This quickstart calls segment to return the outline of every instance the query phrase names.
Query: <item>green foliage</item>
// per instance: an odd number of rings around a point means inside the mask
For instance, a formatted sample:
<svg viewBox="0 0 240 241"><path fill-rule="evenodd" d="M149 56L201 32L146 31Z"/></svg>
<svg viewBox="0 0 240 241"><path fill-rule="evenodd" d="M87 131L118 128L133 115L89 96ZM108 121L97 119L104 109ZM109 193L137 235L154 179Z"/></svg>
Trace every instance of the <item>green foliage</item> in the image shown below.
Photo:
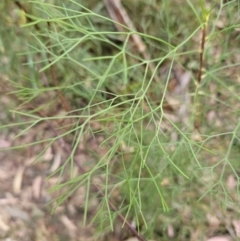
<svg viewBox="0 0 240 241"><path fill-rule="evenodd" d="M53 175L61 175L69 171L69 180L54 187L51 191L65 190L56 201L59 206L81 186L86 186L85 216L84 223L87 219L90 199L95 196L89 190L96 177L101 177L100 188L104 194L94 220L103 228L105 224L112 228L117 214L111 210L108 203L116 189L120 197L117 202L118 212L135 221L139 226L143 226L141 232L148 238L157 240L156 230L161 219L165 218L164 228L175 219L182 222L179 210L187 205L191 205L193 217L197 219L198 213L194 213L199 207L199 213L203 211L202 202L210 202L212 193L227 206L230 195L226 187L226 178L231 172L239 182L237 171L239 151L237 147L239 140L239 85L236 72L239 62L239 51L233 39L238 39L239 25L229 13L235 10L234 2L224 4L215 2L209 7L201 1L179 1L179 8L174 7L176 1L122 1L127 10L134 9L132 18L151 56L149 60L142 57L133 46L131 36L136 33L125 26L123 33L117 32L102 3L75 1L30 1L31 11L27 14L31 20L20 29L15 30L17 26L9 26L8 30L1 29L2 43L5 54L9 55L8 64L1 70L6 73L12 65L9 77L16 90L14 92L24 104L41 100L57 90L61 91L72 107L68 115L39 116L38 111L51 108L56 105L57 96L32 110L19 111L15 112L20 118L19 126L24 125L18 136L23 135L40 122L48 122L60 120L73 120L71 124L58 128L58 135L32 143L26 143L24 146L45 143L44 150L53 143L65 138L71 142L71 150L65 162ZM180 120L176 112L170 114L164 106L164 99L168 92L167 86L176 65L191 72L191 80L189 94L193 99L195 93L200 47L199 36L203 23L208 23L204 60L205 64L204 73L198 96L203 120L200 134L195 139L193 123L194 112L190 109L187 123ZM81 143L86 143L89 136L96 140L98 136L103 136L100 147L106 150L102 155L91 149L88 158L94 160L86 164L88 172L73 178L74 158ZM44 83L43 76L53 67L59 85ZM8 38L15 39L12 45L17 54L9 52ZM210 113L214 113L214 120L209 120ZM184 230L178 240L184 240ZM8 124L1 127L3 129L12 126ZM167 68L167 74L163 74L163 68ZM16 32L20 32L20 37L16 38ZM155 76L159 77L160 82L155 81ZM237 197L230 198L237 202ZM52 81L48 73L48 81Z"/></svg>

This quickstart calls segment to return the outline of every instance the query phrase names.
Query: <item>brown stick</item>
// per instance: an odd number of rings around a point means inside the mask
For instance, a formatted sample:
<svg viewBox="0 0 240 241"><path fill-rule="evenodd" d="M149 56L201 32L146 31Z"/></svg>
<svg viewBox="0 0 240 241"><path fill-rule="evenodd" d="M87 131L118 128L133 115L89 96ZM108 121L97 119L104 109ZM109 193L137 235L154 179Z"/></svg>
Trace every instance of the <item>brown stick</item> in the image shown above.
<svg viewBox="0 0 240 241"><path fill-rule="evenodd" d="M204 66L204 56L206 37L206 28L207 24L205 22L202 28L202 31L201 46L199 60L200 64L199 68L197 81L198 81L196 89L196 97L194 113L194 126L196 130L200 133L200 129L202 122L201 120L202 116L202 105L199 100L199 95L200 85L202 81L202 74Z"/></svg>

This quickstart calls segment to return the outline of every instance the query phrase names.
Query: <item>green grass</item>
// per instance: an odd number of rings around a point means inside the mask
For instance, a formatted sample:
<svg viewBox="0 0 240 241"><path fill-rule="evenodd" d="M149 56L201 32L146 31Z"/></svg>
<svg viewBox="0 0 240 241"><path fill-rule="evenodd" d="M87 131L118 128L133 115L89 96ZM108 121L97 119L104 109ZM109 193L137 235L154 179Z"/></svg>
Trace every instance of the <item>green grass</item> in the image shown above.
<svg viewBox="0 0 240 241"><path fill-rule="evenodd" d="M1 29L2 56L7 56L9 62L1 67L1 72L6 75L14 89L14 93L19 99L16 105L22 105L21 111L12 111L17 117L14 124L2 124L2 131L17 124L19 131L18 137L25 135L38 124L43 122L50 123L50 130L56 121L65 120L66 124L57 126L50 137L37 140L35 143L23 143L21 149L30 145L43 145L39 158L48 146L63 139L72 147L65 162L53 175L69 175L69 180L54 187L51 191L64 190L57 200L57 205L61 205L79 186L86 186L85 216L84 223L87 219L89 203L97 194L90 192L92 183L98 178L98 184L104 195L103 199L97 197L100 203L94 219L102 233L105 226L112 230L117 215L109 205L109 200L115 202L119 212L130 220L134 220L141 228L140 232L146 239L167 240L166 229L170 223L176 228L178 240L185 240L192 236L196 227L201 226L211 208L212 202L220 208L228 208L230 204L238 201L238 185L232 194L226 185L227 176L233 174L238 184L239 126L239 77L237 73L239 62L238 40L239 36L239 25L237 19L236 0L225 4L216 2L209 15L205 52L203 78L198 90L199 55L204 14L211 6L206 6L200 1L122 1L146 46L151 58L147 61L134 47L129 37L135 32L127 28L121 33L117 32L102 2L96 4L92 1L85 3L77 1L67 1L58 5L56 1L50 3L39 1L31 1L30 5L34 21L20 28L14 25ZM191 73L191 80L188 93L191 101L187 122L182 121L177 112L169 112L164 106L164 97L169 94L167 85L171 78L176 66ZM100 153L87 147L89 162L84 164L87 172L76 177L72 177L75 166L74 157L78 151L80 143L87 145L90 137L97 141L99 136L104 138L97 144L104 150ZM198 103L201 121L201 133L194 137L194 121L195 115L194 108ZM71 106L69 113L63 115L59 109L59 90ZM53 67L59 85L54 84L50 72ZM111 196L118 191L118 199ZM9 39L14 39L11 49ZM25 108L28 102L33 108ZM40 32L33 27L38 24ZM43 110L46 116L39 115ZM184 213L187 208L191 214Z"/></svg>

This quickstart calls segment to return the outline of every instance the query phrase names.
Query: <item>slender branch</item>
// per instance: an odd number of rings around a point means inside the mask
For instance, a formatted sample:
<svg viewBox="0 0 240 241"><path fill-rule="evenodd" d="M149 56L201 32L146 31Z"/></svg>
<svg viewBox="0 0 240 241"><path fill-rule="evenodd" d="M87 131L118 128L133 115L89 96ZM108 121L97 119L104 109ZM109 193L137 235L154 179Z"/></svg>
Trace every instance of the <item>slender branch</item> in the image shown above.
<svg viewBox="0 0 240 241"><path fill-rule="evenodd" d="M204 66L204 53L205 49L206 33L206 25L205 23L202 29L202 37L201 42L200 57L200 65L198 73L198 83L200 84L202 80L202 74Z"/></svg>
<svg viewBox="0 0 240 241"><path fill-rule="evenodd" d="M137 232L137 231L131 224L127 219L127 218L120 213L119 214L118 210L114 204L109 200L107 200L109 207L110 205L111 210L117 213L117 217L123 222L132 233L135 237L137 237L139 241L147 241L142 235ZM59 141L61 146L65 152L70 154L71 151L69 147L65 142L63 138L60 138ZM94 183L92 183L93 186L98 192L102 199L103 198L105 197L104 192L100 189L98 185ZM74 157L74 161L83 174L86 173L86 172L82 165L77 162L75 158ZM49 121L49 124L52 129L55 133L57 135L58 135L57 131L54 128Z"/></svg>
<svg viewBox="0 0 240 241"><path fill-rule="evenodd" d="M138 238L139 241L147 241L144 237L137 232L137 231L125 217L120 213L118 213L118 210L114 204L109 200L108 199L108 204L110 207L112 211L116 212L119 219L124 223L133 234L134 235ZM103 198L105 197L104 193L103 192L98 186L97 184L93 183L94 188L98 191L100 196ZM84 173L86 172L84 168L74 159L74 161L82 172Z"/></svg>
<svg viewBox="0 0 240 241"><path fill-rule="evenodd" d="M109 200L107 200L108 204L109 205L111 210L117 213L117 216L120 221L122 221L134 236L138 238L139 241L147 241L142 235L138 233L136 229L135 229L127 219L125 216L118 212L118 210L114 204ZM69 154L71 153L71 149L70 148L66 143L63 138L59 138L58 141L60 146L63 150L65 153ZM98 185L94 183L92 183L93 187L97 190L101 198L103 198L105 197L104 192L100 189ZM78 167L80 171L84 174L86 173L86 171L82 165L78 163L76 159L74 157L74 162ZM59 136L59 134L55 128L53 126L50 121L46 120L48 123L50 127L56 136ZM43 117L47 117L39 111L38 110L39 115Z"/></svg>
<svg viewBox="0 0 240 241"><path fill-rule="evenodd" d="M200 51L200 58L199 60L200 64L199 68L197 81L198 81L195 94L195 98L194 117L194 126L200 133L200 129L202 122L202 105L199 99L199 95L200 85L202 81L202 74L204 66L204 56L206 37L206 32L207 22L205 22L202 28L201 48Z"/></svg>
<svg viewBox="0 0 240 241"><path fill-rule="evenodd" d="M122 223L124 223L133 235L138 238L139 241L147 241L142 235L137 232L137 231L131 224L127 219L125 216L118 212L118 210L114 204L109 200L107 200L108 204L109 205L111 210L117 213L117 216ZM57 139L58 142L63 151L67 154L70 154L71 152L71 151L70 147L66 144L65 140L61 137L62 138ZM100 189L98 185L92 182L93 187L97 190L101 198L104 198L105 196L104 192ZM86 171L82 165L74 158L74 162L78 167L80 171L84 174L86 173ZM58 132L53 126L49 120L46 120L50 127L54 133L55 136L59 136L59 134ZM39 115L40 116L44 118L46 118L46 117L41 111L37 111Z"/></svg>

